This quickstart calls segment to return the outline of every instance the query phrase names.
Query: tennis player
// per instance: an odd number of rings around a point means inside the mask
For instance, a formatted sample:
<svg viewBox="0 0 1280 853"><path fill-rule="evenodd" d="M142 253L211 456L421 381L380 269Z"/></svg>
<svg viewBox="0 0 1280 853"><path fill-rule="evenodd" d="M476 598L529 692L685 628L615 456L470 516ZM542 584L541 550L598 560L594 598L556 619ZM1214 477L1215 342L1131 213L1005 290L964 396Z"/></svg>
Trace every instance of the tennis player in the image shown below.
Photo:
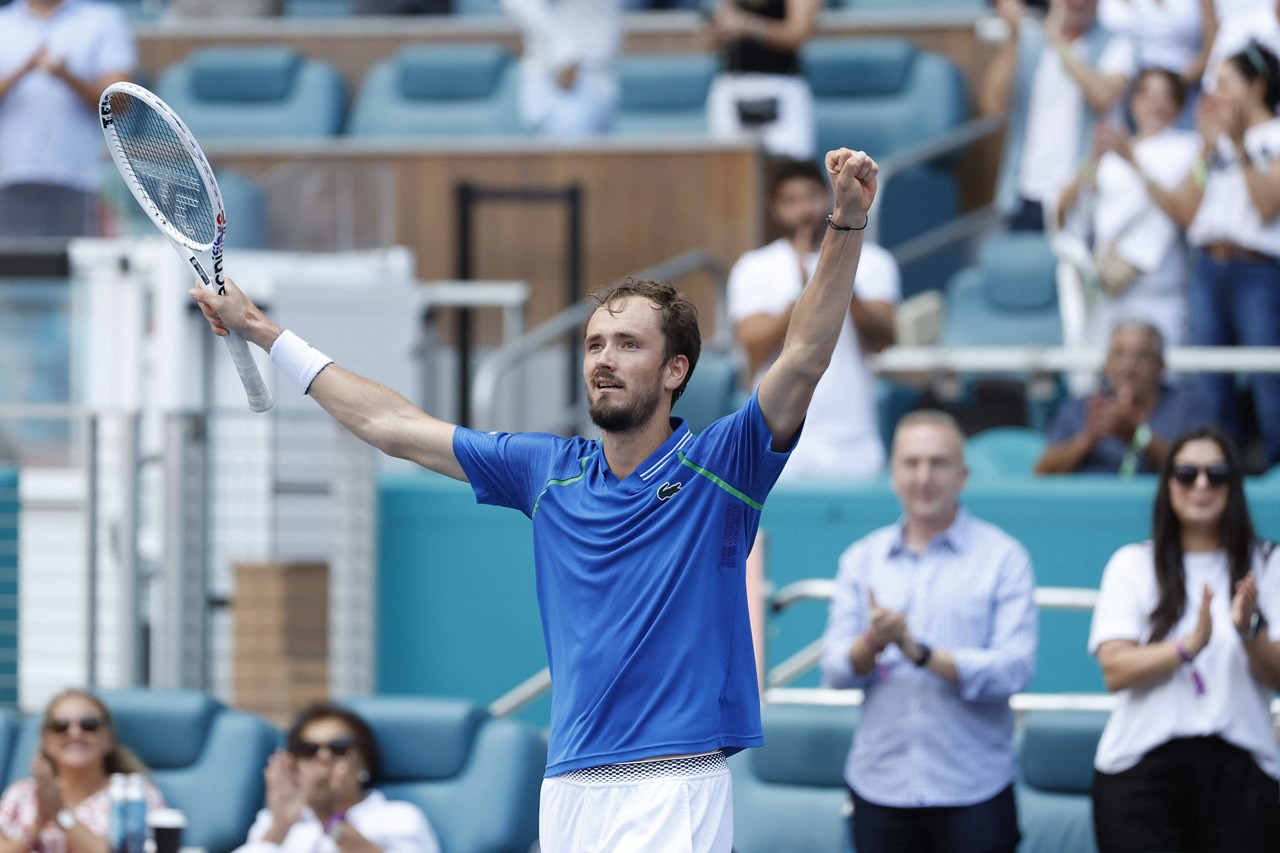
<svg viewBox="0 0 1280 853"><path fill-rule="evenodd" d="M850 303L869 208L877 191L877 164L864 153L840 148L824 158L836 198L816 271L795 307L783 349L747 404L696 435L669 414L695 367L701 344L694 306L667 284L628 281L598 295L599 305L586 324L583 372L591 415L603 435L598 441L527 433L481 433L434 419L390 389L343 369L289 331L275 325L230 281L223 297L201 288L191 291L218 335L233 329L268 352L274 363L354 435L382 451L471 484L479 502L517 508L532 519L538 597L553 685L549 753L540 806L540 844L545 853L607 850L729 853L732 842L732 797L725 755L762 744L758 689L744 583L744 565L766 498L798 437L813 389L827 367Z"/></svg>

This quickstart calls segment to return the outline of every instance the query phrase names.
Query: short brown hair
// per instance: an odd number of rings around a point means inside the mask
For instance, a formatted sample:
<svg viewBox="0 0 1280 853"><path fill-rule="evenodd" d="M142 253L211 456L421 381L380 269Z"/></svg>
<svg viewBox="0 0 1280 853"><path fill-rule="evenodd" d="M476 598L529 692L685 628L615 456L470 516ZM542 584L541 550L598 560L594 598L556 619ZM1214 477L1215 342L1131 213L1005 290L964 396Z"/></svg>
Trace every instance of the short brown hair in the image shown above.
<svg viewBox="0 0 1280 853"><path fill-rule="evenodd" d="M620 282L600 289L591 295L598 307L613 312L617 302L633 296L646 299L660 314L660 323L664 338L663 361L668 362L676 355L683 355L688 359L689 367L683 382L672 394L672 406L680 398L687 386L699 358L701 347L701 339L696 306L668 282L636 280L629 277Z"/></svg>
<svg viewBox="0 0 1280 853"><path fill-rule="evenodd" d="M360 716L350 709L327 702L319 702L309 706L300 713L290 726L286 734L286 749L294 755L300 754L302 741L302 730L313 722L332 719L342 722L351 732L352 740L356 748L360 753L371 779L376 779L380 768L380 755L375 737L370 727ZM368 786L363 781L361 786Z"/></svg>

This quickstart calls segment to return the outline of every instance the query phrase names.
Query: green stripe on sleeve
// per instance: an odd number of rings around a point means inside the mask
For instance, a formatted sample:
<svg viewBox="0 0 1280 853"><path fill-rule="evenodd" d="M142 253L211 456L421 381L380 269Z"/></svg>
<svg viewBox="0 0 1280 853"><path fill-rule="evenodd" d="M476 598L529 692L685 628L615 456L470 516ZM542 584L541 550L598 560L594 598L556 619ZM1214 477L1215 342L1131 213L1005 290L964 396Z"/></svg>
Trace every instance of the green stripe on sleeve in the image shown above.
<svg viewBox="0 0 1280 853"><path fill-rule="evenodd" d="M530 518L536 515L541 498L551 486L565 486L581 480L585 475L588 460L590 456L580 458L581 470L578 475L571 478L559 480L550 480L540 493L533 506Z"/></svg>
<svg viewBox="0 0 1280 853"><path fill-rule="evenodd" d="M754 500L742 492L736 489L713 473L705 469L688 459L683 452L678 452L678 457L681 464L689 467L699 474L709 479L719 487L759 512L763 510L763 504Z"/></svg>

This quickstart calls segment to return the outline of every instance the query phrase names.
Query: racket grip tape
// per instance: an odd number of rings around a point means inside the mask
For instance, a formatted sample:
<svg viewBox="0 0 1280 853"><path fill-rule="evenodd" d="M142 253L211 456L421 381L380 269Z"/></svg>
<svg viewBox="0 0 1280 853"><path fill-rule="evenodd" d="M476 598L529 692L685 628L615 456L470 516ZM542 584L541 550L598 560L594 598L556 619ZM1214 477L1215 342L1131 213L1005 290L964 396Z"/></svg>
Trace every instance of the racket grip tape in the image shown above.
<svg viewBox="0 0 1280 853"><path fill-rule="evenodd" d="M255 412L265 412L273 406L273 399L253 358L246 341L237 333L233 331L225 338L226 344L246 392L250 409Z"/></svg>

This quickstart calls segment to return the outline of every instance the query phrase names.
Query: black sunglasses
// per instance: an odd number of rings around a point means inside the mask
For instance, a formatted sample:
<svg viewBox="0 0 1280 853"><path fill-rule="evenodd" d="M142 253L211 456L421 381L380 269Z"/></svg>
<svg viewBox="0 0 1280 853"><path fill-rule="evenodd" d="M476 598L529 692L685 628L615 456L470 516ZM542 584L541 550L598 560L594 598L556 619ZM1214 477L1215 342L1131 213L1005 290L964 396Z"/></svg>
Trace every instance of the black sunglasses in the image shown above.
<svg viewBox="0 0 1280 853"><path fill-rule="evenodd" d="M298 742L292 751L295 756L306 758L315 758L321 749L327 749L333 757L338 758L345 756L354 746L354 740L350 737L340 737L327 742L316 742L303 740Z"/></svg>
<svg viewBox="0 0 1280 853"><path fill-rule="evenodd" d="M1191 487L1195 485L1199 479L1200 474L1204 473L1210 486L1216 488L1226 485L1230 478L1231 472L1228 464L1217 464L1203 467L1186 464L1179 464L1172 467L1171 477L1182 486Z"/></svg>
<svg viewBox="0 0 1280 853"><path fill-rule="evenodd" d="M92 733L103 727L103 720L97 716L86 716L77 720L58 718L49 720L45 726L47 731L57 734L62 734L68 732L74 724L84 733Z"/></svg>

